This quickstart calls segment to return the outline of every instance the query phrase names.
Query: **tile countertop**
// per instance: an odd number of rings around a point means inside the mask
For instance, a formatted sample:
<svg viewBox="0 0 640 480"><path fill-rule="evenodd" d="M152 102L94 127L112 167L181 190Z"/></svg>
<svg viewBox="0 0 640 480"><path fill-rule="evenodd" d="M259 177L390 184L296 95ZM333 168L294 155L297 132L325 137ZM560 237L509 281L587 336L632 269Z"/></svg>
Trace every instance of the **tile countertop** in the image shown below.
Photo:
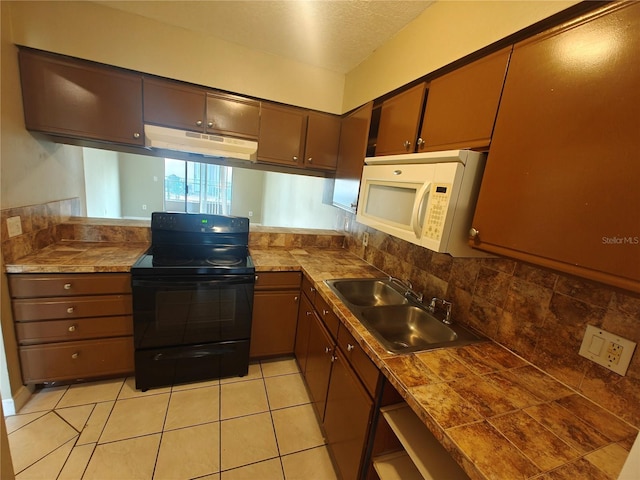
<svg viewBox="0 0 640 480"><path fill-rule="evenodd" d="M250 250L258 271L301 270L315 283L316 290L332 307L345 326L424 423L458 462L472 479L538 479L543 480L616 479L637 435L638 430L546 374L520 357L493 342L401 355L388 353L322 281L333 278L380 277L385 275L359 258L341 249L304 249L294 250Z"/></svg>
<svg viewBox="0 0 640 480"><path fill-rule="evenodd" d="M145 242L98 242L76 241L60 241L21 258L14 262L5 265L5 272L10 273L81 273L104 272L129 272L131 267L140 256L149 248L149 244Z"/></svg>
<svg viewBox="0 0 640 480"><path fill-rule="evenodd" d="M552 378L521 358L493 342L401 355L388 353L322 281L333 278L378 277L385 275L358 257L340 248L250 248L257 272L300 270L315 283L317 291L332 307L345 326L424 423L465 470L472 479L533 479L556 480L582 478L607 480L617 478L638 431L633 427ZM71 242L57 243L5 266L8 273L128 272L135 261L148 247L147 243Z"/></svg>

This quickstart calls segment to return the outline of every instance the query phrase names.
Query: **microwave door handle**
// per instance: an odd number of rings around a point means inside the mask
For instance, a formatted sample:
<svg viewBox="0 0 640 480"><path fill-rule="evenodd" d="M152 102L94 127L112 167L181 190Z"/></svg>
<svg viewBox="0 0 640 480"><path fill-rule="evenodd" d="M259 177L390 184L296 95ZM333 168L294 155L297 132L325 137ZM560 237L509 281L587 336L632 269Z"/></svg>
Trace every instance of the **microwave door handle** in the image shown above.
<svg viewBox="0 0 640 480"><path fill-rule="evenodd" d="M416 200L413 210L412 215L412 225L414 233L418 239L421 238L423 225L420 222L420 215L423 209L426 200L430 191L430 183L425 183L418 192Z"/></svg>

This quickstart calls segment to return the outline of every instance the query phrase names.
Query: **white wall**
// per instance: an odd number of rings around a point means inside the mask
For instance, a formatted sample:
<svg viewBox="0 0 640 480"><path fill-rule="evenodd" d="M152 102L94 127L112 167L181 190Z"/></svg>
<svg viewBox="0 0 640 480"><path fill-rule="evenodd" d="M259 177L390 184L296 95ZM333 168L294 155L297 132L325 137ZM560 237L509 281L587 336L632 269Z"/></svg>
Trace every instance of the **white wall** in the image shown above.
<svg viewBox="0 0 640 480"><path fill-rule="evenodd" d="M337 228L339 213L337 208L322 203L326 179L322 178L266 172L264 188L262 222L266 226L276 226L306 228L333 229Z"/></svg>
<svg viewBox="0 0 640 480"><path fill-rule="evenodd" d="M114 152L88 148L83 148L87 217L120 218L121 214L119 168L118 154Z"/></svg>

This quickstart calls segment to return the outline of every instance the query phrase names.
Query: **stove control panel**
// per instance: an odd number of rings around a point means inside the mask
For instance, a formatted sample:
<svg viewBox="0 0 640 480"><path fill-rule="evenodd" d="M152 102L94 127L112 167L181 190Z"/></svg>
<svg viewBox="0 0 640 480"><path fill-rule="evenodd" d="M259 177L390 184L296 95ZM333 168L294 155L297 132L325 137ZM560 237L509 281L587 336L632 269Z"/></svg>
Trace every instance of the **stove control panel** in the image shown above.
<svg viewBox="0 0 640 480"><path fill-rule="evenodd" d="M165 230L187 232L220 233L249 233L249 219L244 217L240 217L206 214L176 213L165 212L153 212L151 222L151 230Z"/></svg>

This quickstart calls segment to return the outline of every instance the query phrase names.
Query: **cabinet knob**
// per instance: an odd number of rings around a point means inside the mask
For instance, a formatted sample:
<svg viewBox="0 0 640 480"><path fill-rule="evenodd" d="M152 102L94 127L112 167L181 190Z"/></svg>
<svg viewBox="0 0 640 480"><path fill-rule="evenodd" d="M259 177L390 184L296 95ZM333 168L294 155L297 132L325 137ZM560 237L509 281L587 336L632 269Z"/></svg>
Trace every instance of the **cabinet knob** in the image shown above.
<svg viewBox="0 0 640 480"><path fill-rule="evenodd" d="M72 288L72 284L71 283L68 283L64 284L63 288L66 290L70 290Z"/></svg>
<svg viewBox="0 0 640 480"><path fill-rule="evenodd" d="M311 158L313 157L309 157L307 161L307 162L311 164L313 159Z"/></svg>
<svg viewBox="0 0 640 480"><path fill-rule="evenodd" d="M68 327L68 331L71 332L75 332L77 327L75 326L77 325L72 325Z"/></svg>
<svg viewBox="0 0 640 480"><path fill-rule="evenodd" d="M203 122L200 120L199 120L195 122L196 126L200 127L201 125L202 127Z"/></svg>
<svg viewBox="0 0 640 480"><path fill-rule="evenodd" d="M259 277L258 275L255 275L255 281L258 281Z"/></svg>
<svg viewBox="0 0 640 480"><path fill-rule="evenodd" d="M293 156L292 159L295 163L296 162L298 161L298 157L297 156Z"/></svg>
<svg viewBox="0 0 640 480"><path fill-rule="evenodd" d="M71 356L72 359L77 359L79 357L79 353L78 352L74 352Z"/></svg>
<svg viewBox="0 0 640 480"><path fill-rule="evenodd" d="M337 360L337 356L333 355L331 357L331 361L332 363L336 361L334 360Z"/></svg>
<svg viewBox="0 0 640 480"><path fill-rule="evenodd" d="M325 347L325 353L331 353L332 350L331 347Z"/></svg>
<svg viewBox="0 0 640 480"><path fill-rule="evenodd" d="M136 132L134 133L133 134L133 138L137 139L140 138L140 133Z"/></svg>
<svg viewBox="0 0 640 480"><path fill-rule="evenodd" d="M294 297L294 302L296 302L297 303L299 299L299 297L297 296Z"/></svg>
<svg viewBox="0 0 640 480"><path fill-rule="evenodd" d="M412 143L408 140L407 140L403 143L403 147L404 145L406 151L409 151L411 144Z"/></svg>
<svg viewBox="0 0 640 480"><path fill-rule="evenodd" d="M312 315L312 312L310 311L306 311L306 315L308 316Z"/></svg>
<svg viewBox="0 0 640 480"><path fill-rule="evenodd" d="M350 352L355 348L355 346L351 344L347 344L347 351Z"/></svg>
<svg viewBox="0 0 640 480"><path fill-rule="evenodd" d="M66 311L68 312L66 313L72 314L70 313L74 313L75 308L73 307L68 307Z"/></svg>
<svg viewBox="0 0 640 480"><path fill-rule="evenodd" d="M480 233L479 230L476 229L472 227L469 231L469 236L472 238L476 238L478 237Z"/></svg>
<svg viewBox="0 0 640 480"><path fill-rule="evenodd" d="M323 315L325 315L329 314L329 310L325 309L322 310Z"/></svg>
<svg viewBox="0 0 640 480"><path fill-rule="evenodd" d="M310 293L313 293L317 290L313 287L310 287L309 289Z"/></svg>
<svg viewBox="0 0 640 480"><path fill-rule="evenodd" d="M424 148L424 146L426 142L420 137L417 141L417 145L420 149Z"/></svg>
<svg viewBox="0 0 640 480"><path fill-rule="evenodd" d="M213 122L208 122L207 124L208 128L212 128L214 124Z"/></svg>

